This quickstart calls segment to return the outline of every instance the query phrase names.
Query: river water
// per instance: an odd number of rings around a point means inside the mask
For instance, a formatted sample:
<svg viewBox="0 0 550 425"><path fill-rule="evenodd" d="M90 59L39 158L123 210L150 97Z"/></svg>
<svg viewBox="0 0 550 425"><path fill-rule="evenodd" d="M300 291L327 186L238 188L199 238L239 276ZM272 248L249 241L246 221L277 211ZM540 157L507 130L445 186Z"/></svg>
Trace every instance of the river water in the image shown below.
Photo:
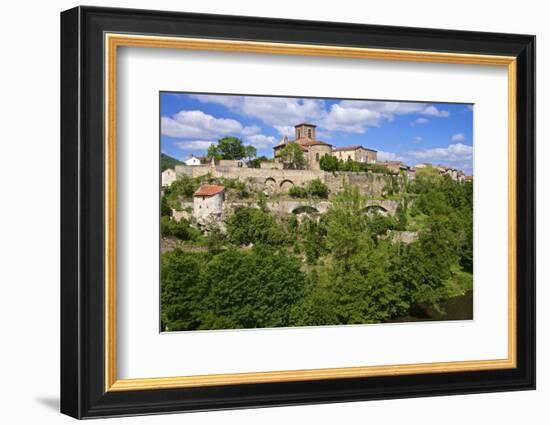
<svg viewBox="0 0 550 425"><path fill-rule="evenodd" d="M410 312L408 315L395 319L391 320L392 323L407 322L433 321L456 320L473 320L473 291L471 290L462 295L450 298L441 304L441 311L431 308L422 307Z"/></svg>

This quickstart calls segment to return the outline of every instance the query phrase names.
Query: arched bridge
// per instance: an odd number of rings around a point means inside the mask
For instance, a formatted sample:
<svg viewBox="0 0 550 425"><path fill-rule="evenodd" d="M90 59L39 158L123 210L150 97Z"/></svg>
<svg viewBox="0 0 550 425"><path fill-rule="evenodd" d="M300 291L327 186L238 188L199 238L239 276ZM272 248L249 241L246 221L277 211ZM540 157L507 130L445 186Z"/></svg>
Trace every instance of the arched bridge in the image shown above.
<svg viewBox="0 0 550 425"><path fill-rule="evenodd" d="M298 200L294 201L289 201L267 202L267 208L273 212L295 214L304 213L317 214L323 214L327 212L331 204L329 201L317 201ZM377 211L386 214L395 215L398 206L401 201L393 200L368 200L363 210L365 213Z"/></svg>

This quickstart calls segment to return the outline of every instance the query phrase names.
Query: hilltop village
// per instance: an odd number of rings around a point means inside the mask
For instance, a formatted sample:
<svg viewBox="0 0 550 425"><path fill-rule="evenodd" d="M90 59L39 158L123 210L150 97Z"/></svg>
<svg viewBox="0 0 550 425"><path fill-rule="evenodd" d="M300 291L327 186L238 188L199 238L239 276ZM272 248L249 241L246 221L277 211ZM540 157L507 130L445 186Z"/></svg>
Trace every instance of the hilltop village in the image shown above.
<svg viewBox="0 0 550 425"><path fill-rule="evenodd" d="M284 138L274 147L273 158L258 157L236 137L224 137L208 149L207 159L191 157L183 164L164 155L160 209L161 257L161 327L166 331L336 325L425 320L472 319L473 251L473 185L460 170L423 164L411 167L399 162L380 162L376 150L361 146L336 147L317 139L314 124L296 124L294 141Z"/></svg>
<svg viewBox="0 0 550 425"><path fill-rule="evenodd" d="M218 223L223 227L223 211L244 205L243 199L227 201L227 190L222 181L238 182L263 195L270 210L277 213L296 213L308 206L307 210L314 213L323 213L331 202L327 199L315 199L298 196L313 182L319 182L326 187L328 193L335 194L343 190L344 186L356 186L361 193L370 198L370 206L385 214L394 214L398 203L394 196L401 191L407 183L413 181L418 171L424 169L431 169L442 175L446 175L456 182L471 180L460 169L423 163L411 167L400 161L378 161L378 151L359 145L337 147L316 138L316 125L301 122L295 126L295 139L290 141L285 135L273 149L273 159L257 162L253 166L243 159L224 159L189 157L185 162L163 170L161 179L163 189L167 189L182 176L205 180L193 194L193 200L183 200L179 209L176 204L172 217L192 219L200 225ZM350 171L330 169L331 164L349 164ZM303 157L303 162L297 165L292 160L293 155ZM331 162L324 157L332 157ZM329 165L323 168L323 162Z"/></svg>

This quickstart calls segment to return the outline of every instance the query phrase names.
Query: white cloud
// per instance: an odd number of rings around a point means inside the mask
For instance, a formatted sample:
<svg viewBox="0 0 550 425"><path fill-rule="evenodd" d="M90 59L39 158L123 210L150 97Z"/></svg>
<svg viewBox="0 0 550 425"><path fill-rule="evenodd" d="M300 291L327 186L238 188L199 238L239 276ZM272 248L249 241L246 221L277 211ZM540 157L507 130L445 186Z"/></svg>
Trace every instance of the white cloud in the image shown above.
<svg viewBox="0 0 550 425"><path fill-rule="evenodd" d="M431 121L429 119L422 117L420 117L415 120L411 122L411 126L413 126L417 124L422 125L427 124Z"/></svg>
<svg viewBox="0 0 550 425"><path fill-rule="evenodd" d="M278 131L281 136L293 137L295 135L295 131L294 127L290 125L288 126L274 125L274 128Z"/></svg>
<svg viewBox="0 0 550 425"><path fill-rule="evenodd" d="M391 152L382 151L378 151L377 156L378 161L401 161L404 159L403 158L395 153Z"/></svg>
<svg viewBox="0 0 550 425"><path fill-rule="evenodd" d="M226 136L235 135L242 135L249 136L260 132L260 128L256 126L245 127L239 122L233 119L221 118L217 118L198 110L183 110L170 117L161 117L161 134L167 136L177 138L202 139L214 139Z"/></svg>
<svg viewBox="0 0 550 425"><path fill-rule="evenodd" d="M419 113L421 113L425 115L437 117L447 117L451 114L448 111L444 110L440 110L431 104L430 106L428 106Z"/></svg>
<svg viewBox="0 0 550 425"><path fill-rule="evenodd" d="M356 133L364 133L368 127L379 127L385 119L387 121L393 121L396 115L419 114L436 117L447 117L451 114L445 110L441 110L434 106L423 103L401 102L361 101L352 101L344 100L332 106L325 119L319 122L319 126L331 130L342 131ZM428 118L420 117L411 124L417 123L420 124L425 124L429 122Z"/></svg>
<svg viewBox="0 0 550 425"><path fill-rule="evenodd" d="M197 100L203 103L213 103L220 104L229 108L233 108L238 106L241 102L242 96L237 96L213 95L208 94L204 95L194 95L190 94L189 97Z"/></svg>
<svg viewBox="0 0 550 425"><path fill-rule="evenodd" d="M195 141L179 142L178 142L174 144L183 150L190 150L194 151L203 150L207 150L209 146L216 142L212 141L194 140Z"/></svg>
<svg viewBox="0 0 550 425"><path fill-rule="evenodd" d="M251 136L257 134L261 132L261 128L255 125L251 125L253 126L248 126L243 128L242 133L245 136Z"/></svg>
<svg viewBox="0 0 550 425"><path fill-rule="evenodd" d="M423 138L420 136L416 136L413 138L413 142L415 143L419 143L423 141Z"/></svg>
<svg viewBox="0 0 550 425"><path fill-rule="evenodd" d="M329 113L325 120L320 125L324 128L331 130L355 133L364 133L369 126L379 126L382 115L380 112L367 108L356 107L355 102L349 104L347 100L338 104L332 105Z"/></svg>
<svg viewBox="0 0 550 425"><path fill-rule="evenodd" d="M275 97L251 96L229 96L207 95L191 95L191 97L204 103L211 103L220 104L234 111L244 115L257 118L265 123L275 127L279 132L287 131L281 135L288 135L288 127L293 127L295 124L306 121L319 121L326 113L324 106L324 101L319 99L306 99Z"/></svg>
<svg viewBox="0 0 550 425"><path fill-rule="evenodd" d="M465 141L465 135L462 133L458 133L453 135L452 134L451 141L456 142L461 142Z"/></svg>
<svg viewBox="0 0 550 425"><path fill-rule="evenodd" d="M465 145L461 143L448 145L446 148L436 148L406 152L406 156L419 160L428 162L432 162L436 164L444 164L455 165L458 163L464 163L471 162L473 155L473 146Z"/></svg>
<svg viewBox="0 0 550 425"><path fill-rule="evenodd" d="M275 137L271 136L267 136L262 134L257 134L247 137L247 139L246 139L249 144L259 149L261 149L271 147L276 143L276 141Z"/></svg>
<svg viewBox="0 0 550 425"><path fill-rule="evenodd" d="M392 121L396 115L414 114L414 113L441 117L448 116L448 112L439 110L434 106L423 103L403 102L362 101L344 100L332 105L328 112L324 100L315 99L281 98L256 96L190 95L195 99L205 103L213 103L222 105L237 113L256 118L269 125L273 126L281 136L294 137L294 125L301 122L311 122L318 125L318 136L326 139L330 139L330 131L338 131L363 134L369 127L377 127L381 125L383 120ZM419 123L425 123L430 122L425 118L419 118Z"/></svg>

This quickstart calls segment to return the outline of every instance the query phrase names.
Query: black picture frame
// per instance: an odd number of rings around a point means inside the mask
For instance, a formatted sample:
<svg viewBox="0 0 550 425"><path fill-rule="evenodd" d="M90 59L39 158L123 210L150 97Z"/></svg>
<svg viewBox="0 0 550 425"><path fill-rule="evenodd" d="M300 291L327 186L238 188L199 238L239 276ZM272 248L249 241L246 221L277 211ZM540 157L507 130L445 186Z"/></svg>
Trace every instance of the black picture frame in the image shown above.
<svg viewBox="0 0 550 425"><path fill-rule="evenodd" d="M490 33L291 20L123 9L77 7L61 13L61 337L61 413L80 418L305 404L535 389L535 37L530 35ZM105 392L104 291L104 219L105 155L103 143L104 129L104 32L129 33L289 43L514 56L517 60L517 367L512 369L286 382L114 392Z"/></svg>

